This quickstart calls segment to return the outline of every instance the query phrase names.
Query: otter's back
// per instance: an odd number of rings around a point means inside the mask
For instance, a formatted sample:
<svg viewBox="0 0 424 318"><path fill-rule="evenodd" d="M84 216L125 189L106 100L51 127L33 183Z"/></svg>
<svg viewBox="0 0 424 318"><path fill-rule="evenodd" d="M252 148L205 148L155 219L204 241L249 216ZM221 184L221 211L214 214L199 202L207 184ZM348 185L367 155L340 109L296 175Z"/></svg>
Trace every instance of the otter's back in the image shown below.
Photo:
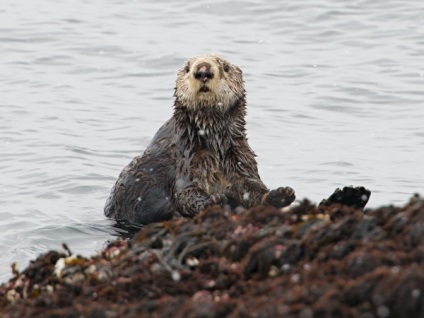
<svg viewBox="0 0 424 318"><path fill-rule="evenodd" d="M170 190L175 179L175 159L170 150L170 146L173 136L173 124L171 119L161 127L142 156L137 156L124 168L114 186L104 208L104 212L107 217L118 219L123 219L133 222L145 224L156 221L169 219L173 216L172 201Z"/></svg>

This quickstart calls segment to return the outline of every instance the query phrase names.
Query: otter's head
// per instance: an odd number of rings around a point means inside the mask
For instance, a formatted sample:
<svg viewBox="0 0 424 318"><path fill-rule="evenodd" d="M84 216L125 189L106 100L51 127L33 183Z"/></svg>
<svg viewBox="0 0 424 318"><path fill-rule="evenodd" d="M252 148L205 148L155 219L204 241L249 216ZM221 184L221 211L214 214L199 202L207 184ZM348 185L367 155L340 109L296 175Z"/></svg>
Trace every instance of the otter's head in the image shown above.
<svg viewBox="0 0 424 318"><path fill-rule="evenodd" d="M215 55L195 56L187 61L183 67L178 71L177 76L175 95L178 101L187 107L192 109L201 108L215 108L224 111L236 103L239 99L243 98L245 93L242 72L239 67Z"/></svg>

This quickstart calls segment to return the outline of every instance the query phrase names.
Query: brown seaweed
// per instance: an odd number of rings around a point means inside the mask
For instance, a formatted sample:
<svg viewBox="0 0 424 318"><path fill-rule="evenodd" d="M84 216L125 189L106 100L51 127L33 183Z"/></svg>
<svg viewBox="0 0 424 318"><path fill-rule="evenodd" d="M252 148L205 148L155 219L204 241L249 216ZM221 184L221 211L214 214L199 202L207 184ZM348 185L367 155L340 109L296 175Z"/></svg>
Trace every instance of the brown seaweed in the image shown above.
<svg viewBox="0 0 424 318"><path fill-rule="evenodd" d="M289 210L261 206L246 210L231 211L214 205L192 219L179 219L147 225L130 241L121 239L114 241L98 255L88 258L52 251L40 256L21 272L14 270L14 278L0 286L0 317L7 317L228 317L350 317L354 318L383 317L424 317L424 201L416 196L403 207L388 206L364 211L342 205L316 206L305 200Z"/></svg>

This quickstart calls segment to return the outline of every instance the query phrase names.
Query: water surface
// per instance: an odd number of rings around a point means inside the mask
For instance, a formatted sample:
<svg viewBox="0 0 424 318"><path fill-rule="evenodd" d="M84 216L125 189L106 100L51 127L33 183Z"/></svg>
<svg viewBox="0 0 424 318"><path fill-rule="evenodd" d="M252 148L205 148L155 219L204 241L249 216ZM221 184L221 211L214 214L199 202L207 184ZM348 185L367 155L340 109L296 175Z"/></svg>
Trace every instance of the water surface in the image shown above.
<svg viewBox="0 0 424 318"><path fill-rule="evenodd" d="M136 155L142 152L156 131L172 114L172 99L176 71L189 56L213 52L231 60L243 69L248 93L248 134L251 146L257 152L261 177L270 188L289 185L296 189L298 198L308 197L316 202L329 195L337 187L350 184L366 186L373 191L369 207L391 204L403 205L414 192L424 193L424 170L422 162L424 153L424 4L421 0L353 1L320 0L278 2L270 0L232 1L179 1L67 0L55 1L43 0L21 1L3 0L0 10L0 227L0 282L10 277L10 264L16 260L21 268L37 255L50 249L57 249L66 241L73 251L87 255L93 254L118 233L103 215L104 202L121 169Z"/></svg>

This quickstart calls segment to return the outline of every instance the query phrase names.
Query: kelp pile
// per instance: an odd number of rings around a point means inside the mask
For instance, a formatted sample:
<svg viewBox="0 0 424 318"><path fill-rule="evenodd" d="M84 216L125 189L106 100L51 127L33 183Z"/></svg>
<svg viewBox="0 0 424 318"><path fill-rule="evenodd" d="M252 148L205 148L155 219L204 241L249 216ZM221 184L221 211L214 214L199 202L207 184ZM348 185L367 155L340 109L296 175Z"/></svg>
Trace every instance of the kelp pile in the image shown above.
<svg viewBox="0 0 424 318"><path fill-rule="evenodd" d="M403 207L390 206L364 211L343 205L316 206L305 200L295 207L283 209L262 206L246 210L239 208L234 211L214 205L193 219L180 219L148 225L135 235L132 240L115 240L99 254L90 258L73 255L68 248L61 252L51 251L40 256L21 272L14 270L14 277L0 287L0 317L262 317L297 317L306 318L329 317L375 318L396 317L424 317L424 201L416 195Z"/></svg>

